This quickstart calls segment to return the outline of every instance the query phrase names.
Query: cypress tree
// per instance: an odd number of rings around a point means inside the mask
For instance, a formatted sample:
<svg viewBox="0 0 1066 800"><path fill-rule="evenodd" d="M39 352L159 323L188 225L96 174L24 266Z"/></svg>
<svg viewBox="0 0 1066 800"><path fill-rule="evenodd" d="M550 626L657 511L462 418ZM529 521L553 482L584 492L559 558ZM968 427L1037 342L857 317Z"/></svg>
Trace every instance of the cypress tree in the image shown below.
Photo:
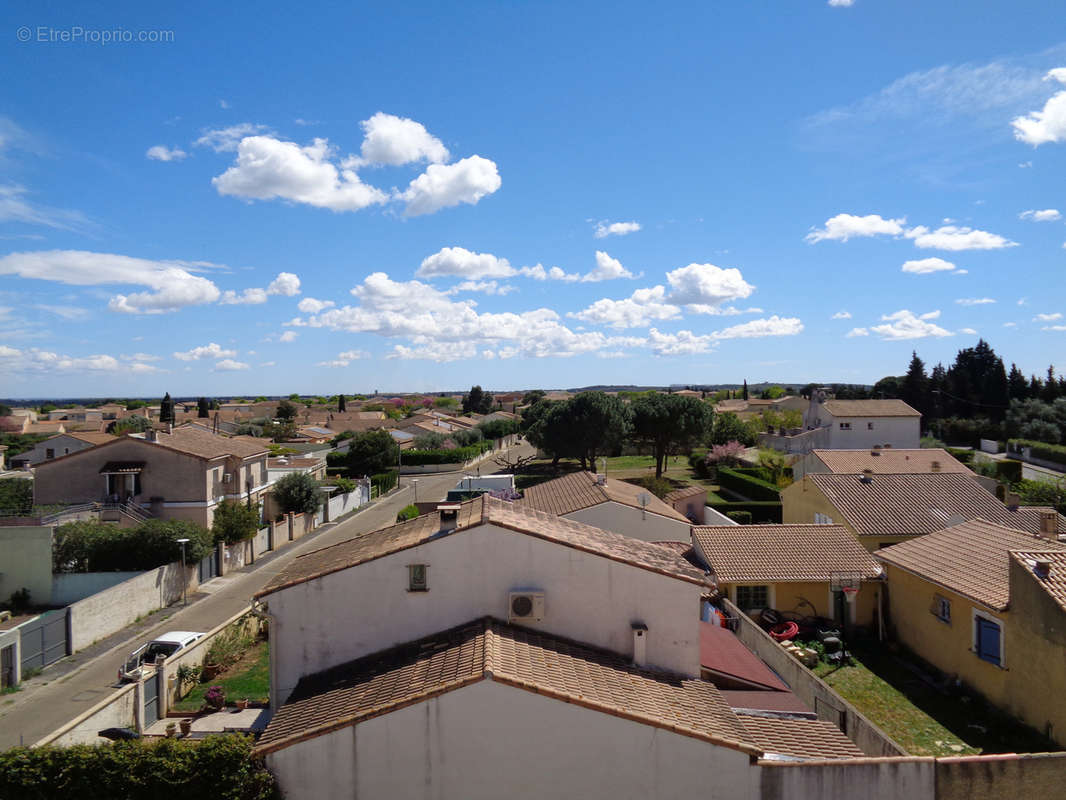
<svg viewBox="0 0 1066 800"><path fill-rule="evenodd" d="M342 393L338 395L338 412L346 412L346 400L345 395Z"/></svg>
<svg viewBox="0 0 1066 800"><path fill-rule="evenodd" d="M209 403L205 397L200 397L198 400L198 418L209 418Z"/></svg>
<svg viewBox="0 0 1066 800"><path fill-rule="evenodd" d="M175 420L174 404L168 391L160 404L160 422L173 424Z"/></svg>

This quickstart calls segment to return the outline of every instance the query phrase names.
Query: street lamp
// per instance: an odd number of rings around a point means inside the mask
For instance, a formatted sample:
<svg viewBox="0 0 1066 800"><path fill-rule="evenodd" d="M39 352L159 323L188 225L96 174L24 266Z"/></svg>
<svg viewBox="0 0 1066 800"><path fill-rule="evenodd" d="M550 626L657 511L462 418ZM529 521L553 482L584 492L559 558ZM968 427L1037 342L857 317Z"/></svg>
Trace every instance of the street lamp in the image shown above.
<svg viewBox="0 0 1066 800"><path fill-rule="evenodd" d="M182 563L183 596L183 607L187 606L187 580L185 558L185 546L190 540L187 538L180 538L176 541L181 545L182 557L181 559Z"/></svg>
<svg viewBox="0 0 1066 800"><path fill-rule="evenodd" d="M419 479L417 478L413 478L412 481L414 488L414 502L417 506L418 501L417 490Z"/></svg>

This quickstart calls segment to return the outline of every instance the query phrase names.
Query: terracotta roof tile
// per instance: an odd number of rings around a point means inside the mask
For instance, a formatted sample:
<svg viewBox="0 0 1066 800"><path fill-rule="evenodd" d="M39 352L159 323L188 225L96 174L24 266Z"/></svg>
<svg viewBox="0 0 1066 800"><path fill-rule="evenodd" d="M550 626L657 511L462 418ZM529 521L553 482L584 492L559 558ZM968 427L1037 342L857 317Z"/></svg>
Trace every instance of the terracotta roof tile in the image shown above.
<svg viewBox="0 0 1066 800"><path fill-rule="evenodd" d="M829 581L833 571L857 572L867 579L880 575L881 569L864 546L843 526L806 524L764 524L732 526L694 526L692 532L698 555L702 554L719 584L749 581Z"/></svg>
<svg viewBox="0 0 1066 800"><path fill-rule="evenodd" d="M486 618L366 657L302 679L271 720L258 743L257 751L264 753L340 729L469 684L488 679L647 724L754 753L756 749L745 743L746 731L713 685L669 673L637 668L623 655Z"/></svg>
<svg viewBox="0 0 1066 800"><path fill-rule="evenodd" d="M898 449L890 448L878 450L825 450L817 449L812 451L826 466L829 472L839 474L860 474L865 469L870 469L875 473L893 473L897 474L916 473L933 473L933 463L938 462L940 473L959 473L973 475L971 470L944 450L939 448L921 449Z"/></svg>
<svg viewBox="0 0 1066 800"><path fill-rule="evenodd" d="M721 689L721 694L728 704L736 711L751 710L778 712L784 712L796 714L813 714L810 708L805 705L792 691L745 690Z"/></svg>
<svg viewBox="0 0 1066 800"><path fill-rule="evenodd" d="M634 566L700 585L708 583L705 574L672 551L655 544L624 536L483 495L477 498L461 503L454 529L447 535L452 535L489 523ZM258 593L258 597L425 543L441 534L441 514L435 512L299 556Z"/></svg>
<svg viewBox="0 0 1066 800"><path fill-rule="evenodd" d="M963 521L979 517L1007 527L1037 533L1039 528L1041 507L1021 506L1013 512L969 476L958 474L907 474L875 475L870 483L863 482L859 476L850 474L810 473L803 480L809 480L823 492L831 504L838 509L846 523L860 536L905 536L931 533ZM785 491L799 491L798 485L794 485ZM1066 529L1062 522L1059 529Z"/></svg>
<svg viewBox="0 0 1066 800"><path fill-rule="evenodd" d="M938 585L997 610L1005 609L1009 600L1009 551L1028 551L1040 549L1066 552L1066 546L980 519L976 519L912 540L879 550L874 555L883 562L903 569Z"/></svg>
<svg viewBox="0 0 1066 800"><path fill-rule="evenodd" d="M920 413L902 400L894 399L841 400L825 400L822 406L835 417L921 417Z"/></svg>
<svg viewBox="0 0 1066 800"><path fill-rule="evenodd" d="M68 431L66 435L93 445L102 444L113 440L117 437L107 433L86 431Z"/></svg>
<svg viewBox="0 0 1066 800"><path fill-rule="evenodd" d="M223 437L193 426L181 426L169 433L161 431L157 433L157 443L170 449L200 457L210 459L231 455L243 458L265 453L269 450L260 440L246 436Z"/></svg>
<svg viewBox="0 0 1066 800"><path fill-rule="evenodd" d="M701 495L706 497L708 490L706 486L691 485L670 492L662 499L668 504L672 504L680 500Z"/></svg>
<svg viewBox="0 0 1066 800"><path fill-rule="evenodd" d="M1059 606L1066 612L1066 552L1055 550L1041 550L1014 551L1009 555L1026 569ZM1035 569L1035 561L1051 561L1051 570L1045 577L1038 576Z"/></svg>
<svg viewBox="0 0 1066 800"><path fill-rule="evenodd" d="M519 505L561 516L606 502L613 502L639 509L643 508L638 498L642 495L648 496L647 511L688 523L685 517L644 488L613 478L608 478L605 484L599 484L596 474L589 472L576 472L524 489L524 497L514 502Z"/></svg>
<svg viewBox="0 0 1066 800"><path fill-rule="evenodd" d="M863 757L864 753L832 723L824 720L800 718L780 718L744 715L737 715L749 739L766 752L801 758L822 759L842 759Z"/></svg>

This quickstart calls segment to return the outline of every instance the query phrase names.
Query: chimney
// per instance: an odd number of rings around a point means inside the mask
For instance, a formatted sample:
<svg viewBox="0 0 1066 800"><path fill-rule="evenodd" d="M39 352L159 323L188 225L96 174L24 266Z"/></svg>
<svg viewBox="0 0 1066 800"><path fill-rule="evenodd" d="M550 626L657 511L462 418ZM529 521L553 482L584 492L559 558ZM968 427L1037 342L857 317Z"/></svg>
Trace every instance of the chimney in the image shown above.
<svg viewBox="0 0 1066 800"><path fill-rule="evenodd" d="M875 457L879 457L881 455L880 448L879 444L870 450L870 455Z"/></svg>
<svg viewBox="0 0 1066 800"><path fill-rule="evenodd" d="M1005 503L1009 510L1014 511L1018 510L1020 503L1020 497L1017 493L1009 492L1006 496Z"/></svg>
<svg viewBox="0 0 1066 800"><path fill-rule="evenodd" d="M1044 559L1035 561L1034 570L1036 577L1042 580L1046 580L1050 577L1052 566L1052 562L1049 560L1042 560Z"/></svg>
<svg viewBox="0 0 1066 800"><path fill-rule="evenodd" d="M873 470L867 468L862 471L860 478L860 482L867 484L871 484L873 481Z"/></svg>
<svg viewBox="0 0 1066 800"><path fill-rule="evenodd" d="M149 428L146 432L146 437L147 441L152 442L157 442L157 431L153 428Z"/></svg>
<svg viewBox="0 0 1066 800"><path fill-rule="evenodd" d="M933 460L931 463L931 473L941 473L941 463L937 460Z"/></svg>
<svg viewBox="0 0 1066 800"><path fill-rule="evenodd" d="M605 486L607 482L607 476L602 473L598 473L596 477L596 481L599 486Z"/></svg>
<svg viewBox="0 0 1066 800"><path fill-rule="evenodd" d="M458 515L460 507L459 503L438 504L437 509L439 516L440 524L439 533L444 534L448 533L456 529L458 524Z"/></svg>
<svg viewBox="0 0 1066 800"><path fill-rule="evenodd" d="M1040 514L1040 536L1051 541L1058 542L1058 515L1056 511L1042 511Z"/></svg>
<svg viewBox="0 0 1066 800"><path fill-rule="evenodd" d="M648 627L643 623L635 622L631 625L633 633L633 662L636 667L643 667L646 665L646 648Z"/></svg>

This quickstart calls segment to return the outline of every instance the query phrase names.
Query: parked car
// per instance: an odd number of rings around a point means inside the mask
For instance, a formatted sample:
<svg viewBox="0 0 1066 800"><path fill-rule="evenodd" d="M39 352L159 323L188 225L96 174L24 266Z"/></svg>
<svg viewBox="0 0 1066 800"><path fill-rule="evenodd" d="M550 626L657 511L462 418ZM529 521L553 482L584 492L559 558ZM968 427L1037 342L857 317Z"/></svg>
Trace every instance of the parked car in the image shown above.
<svg viewBox="0 0 1066 800"><path fill-rule="evenodd" d="M168 657L187 647L202 637L204 633L200 632L180 631L170 631L134 650L124 662L117 672L119 681L132 681L140 679L146 667L152 667L159 657Z"/></svg>

